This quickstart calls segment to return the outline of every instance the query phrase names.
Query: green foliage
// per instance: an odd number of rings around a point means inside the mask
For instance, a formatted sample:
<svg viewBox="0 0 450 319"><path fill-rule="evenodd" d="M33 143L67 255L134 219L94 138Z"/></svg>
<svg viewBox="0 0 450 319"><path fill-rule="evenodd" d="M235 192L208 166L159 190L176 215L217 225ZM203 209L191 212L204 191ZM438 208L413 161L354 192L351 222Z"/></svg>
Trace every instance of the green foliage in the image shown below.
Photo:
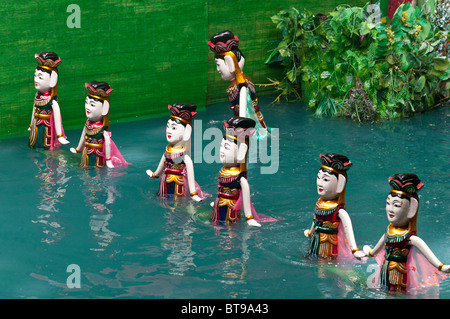
<svg viewBox="0 0 450 319"><path fill-rule="evenodd" d="M446 36L447 32L433 26L431 13L407 3L399 7L389 24L382 22L375 22L374 16L368 13L367 5L363 8L357 7L339 6L326 17L322 15L314 15L306 10L289 9L281 11L271 19L281 31L283 38L265 63L280 63L285 69L285 79L275 82L281 96L288 97L301 91L302 99L319 115L344 116L363 121L375 121L408 115L431 108L443 98L449 96L450 59L441 55L441 51L436 48L442 36Z"/></svg>

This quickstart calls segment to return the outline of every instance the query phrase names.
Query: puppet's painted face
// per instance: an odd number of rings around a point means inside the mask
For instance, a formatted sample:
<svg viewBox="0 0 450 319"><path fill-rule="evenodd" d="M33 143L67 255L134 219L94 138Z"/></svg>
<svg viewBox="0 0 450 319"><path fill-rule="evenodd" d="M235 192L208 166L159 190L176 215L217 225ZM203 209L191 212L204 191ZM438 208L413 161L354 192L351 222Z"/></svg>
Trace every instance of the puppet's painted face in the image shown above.
<svg viewBox="0 0 450 319"><path fill-rule="evenodd" d="M238 146L237 144L226 139L222 139L220 147L220 160L222 164L235 164L237 161Z"/></svg>
<svg viewBox="0 0 450 319"><path fill-rule="evenodd" d="M393 225L397 227L405 226L409 223L409 219L408 214L410 207L410 199L402 198L389 194L387 198L386 205L386 209L387 217L389 221Z"/></svg>
<svg viewBox="0 0 450 319"><path fill-rule="evenodd" d="M235 74L232 72L230 72L228 67L224 59L216 59L218 58L215 59L217 70L221 76L224 81L230 81L234 79L235 78Z"/></svg>
<svg viewBox="0 0 450 319"><path fill-rule="evenodd" d="M185 126L171 119L169 119L167 123L166 130L166 138L169 144L173 145L178 143L182 141L185 130Z"/></svg>
<svg viewBox="0 0 450 319"><path fill-rule="evenodd" d="M50 83L51 76L50 73L37 69L36 69L34 74L34 78L35 88L38 92L43 93L50 91L51 88Z"/></svg>
<svg viewBox="0 0 450 319"><path fill-rule="evenodd" d="M335 199L340 196L338 192L337 193L338 185L338 177L333 174L320 170L319 171L317 177L317 191L320 197L325 200L330 200Z"/></svg>
<svg viewBox="0 0 450 319"><path fill-rule="evenodd" d="M103 102L92 98L88 96L87 96L85 101L85 105L86 117L91 121L98 121L102 119L103 117L102 113L103 109Z"/></svg>

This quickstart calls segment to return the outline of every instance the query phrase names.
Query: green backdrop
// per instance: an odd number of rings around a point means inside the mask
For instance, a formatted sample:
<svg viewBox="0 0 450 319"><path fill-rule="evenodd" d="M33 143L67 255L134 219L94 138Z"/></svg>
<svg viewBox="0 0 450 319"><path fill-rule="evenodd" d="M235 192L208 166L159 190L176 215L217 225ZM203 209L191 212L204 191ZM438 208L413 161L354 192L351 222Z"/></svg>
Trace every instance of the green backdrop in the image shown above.
<svg viewBox="0 0 450 319"><path fill-rule="evenodd" d="M280 38L279 32L269 18L280 10L292 6L299 8L305 7L314 12L328 12L338 4L363 5L363 0L299 0L295 1L283 0L260 1L214 0L207 1L189 0L172 1L162 0L143 1L121 0L98 1L76 0L62 1L35 0L11 1L2 1L0 12L2 19L1 40L2 44L0 71L1 96L0 103L0 137L26 134L31 116L34 93L33 76L36 63L33 55L42 51L53 51L59 54L62 60L59 70L58 96L65 130L80 127L85 123L84 104L86 93L84 83L94 80L107 82L112 86L110 118L111 123L167 115L167 105L177 102L196 103L202 110L209 103L226 100L225 91L227 84L222 81L216 71L212 53L205 44L214 33L228 29L235 33L240 39L240 47L246 57L245 72L258 84L268 83L267 78L275 76L281 71L264 65L264 60L271 45L270 40ZM67 10L71 3L79 6L79 20L75 20L77 11ZM70 23L80 21L80 28L69 28ZM270 88L257 88L260 95L269 92Z"/></svg>

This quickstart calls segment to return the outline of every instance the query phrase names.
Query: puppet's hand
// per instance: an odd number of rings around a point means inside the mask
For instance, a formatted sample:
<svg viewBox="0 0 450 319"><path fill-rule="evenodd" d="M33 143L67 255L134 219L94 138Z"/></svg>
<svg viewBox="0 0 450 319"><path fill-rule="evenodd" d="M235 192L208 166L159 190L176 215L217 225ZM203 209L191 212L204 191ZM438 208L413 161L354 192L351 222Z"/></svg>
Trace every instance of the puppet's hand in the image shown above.
<svg viewBox="0 0 450 319"><path fill-rule="evenodd" d="M450 273L450 265L444 265L441 269L441 271L446 273Z"/></svg>
<svg viewBox="0 0 450 319"><path fill-rule="evenodd" d="M370 246L366 245L364 245L363 248L363 250L366 256L372 257L374 256L371 256L370 251L372 250Z"/></svg>
<svg viewBox="0 0 450 319"><path fill-rule="evenodd" d="M155 176L153 171L149 169L147 171L146 169L146 174L151 178L156 178L156 176Z"/></svg>
<svg viewBox="0 0 450 319"><path fill-rule="evenodd" d="M62 137L59 137L58 140L61 144L69 144L69 142L66 138Z"/></svg>
<svg viewBox="0 0 450 319"><path fill-rule="evenodd" d="M248 220L247 219L247 223L250 227L251 226L261 227L261 223L260 225L256 220L252 219Z"/></svg>
<svg viewBox="0 0 450 319"><path fill-rule="evenodd" d="M357 250L359 251L356 251L353 253L354 257L358 259L359 260L364 257L366 257L366 255L363 251Z"/></svg>

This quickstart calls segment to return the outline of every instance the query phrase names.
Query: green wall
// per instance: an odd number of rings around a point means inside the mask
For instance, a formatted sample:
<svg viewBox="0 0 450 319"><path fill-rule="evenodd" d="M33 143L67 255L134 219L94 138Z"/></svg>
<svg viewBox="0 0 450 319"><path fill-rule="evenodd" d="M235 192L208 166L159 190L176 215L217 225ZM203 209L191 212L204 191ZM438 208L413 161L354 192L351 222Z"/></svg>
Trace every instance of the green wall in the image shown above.
<svg viewBox="0 0 450 319"><path fill-rule="evenodd" d="M2 18L0 80L1 95L0 104L0 136L25 135L30 121L34 94L33 76L36 63L33 55L42 51L53 51L59 54L62 60L59 71L58 97L65 129L81 128L85 123L84 102L86 94L84 83L93 80L108 82L112 86L110 118L111 123L167 115L167 105L177 102L195 103L202 109L209 103L226 100L224 91L227 84L222 81L216 71L212 53L206 44L212 34L228 28L240 38L240 47L246 56L247 63L244 71L251 76L256 83L267 83L267 77L274 76L280 72L263 64L270 46L270 40L281 37L269 18L280 10L291 6L306 7L313 12L325 12L331 10L338 4L363 5L363 0L321 0L228 1L218 0L205 1L189 0L176 1L158 0L146 1L116 0L102 1L72 0L67 1L25 0L20 1L2 1L0 12ZM72 11L66 12L71 3L80 7L80 28L69 28L66 21L72 21ZM260 95L272 90L259 88Z"/></svg>

